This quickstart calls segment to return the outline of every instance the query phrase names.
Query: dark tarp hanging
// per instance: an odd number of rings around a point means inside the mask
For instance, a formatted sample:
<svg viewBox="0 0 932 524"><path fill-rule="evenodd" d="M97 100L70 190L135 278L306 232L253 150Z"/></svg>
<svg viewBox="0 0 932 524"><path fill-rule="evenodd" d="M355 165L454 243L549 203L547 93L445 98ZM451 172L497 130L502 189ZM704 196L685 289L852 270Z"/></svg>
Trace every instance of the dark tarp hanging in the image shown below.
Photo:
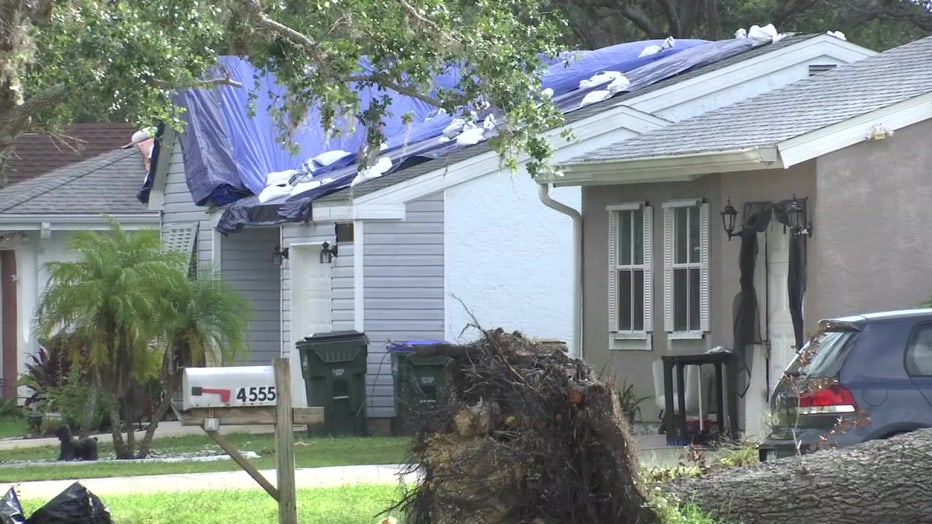
<svg viewBox="0 0 932 524"><path fill-rule="evenodd" d="M743 214L744 220L740 231L736 234L741 240L739 255L740 289L733 302L733 320L734 351L737 356L740 371L736 385L739 395L743 396L749 386L753 361L753 353L750 349L753 345L762 343L759 302L754 284L754 273L759 246L758 233L766 231L772 218L785 226L789 225L786 212L786 208L792 199L776 202L749 202L744 205ZM802 301L806 286L806 237L790 231L789 266L788 286L790 314L793 322L797 348L801 347L802 339ZM797 200L805 212L807 199Z"/></svg>

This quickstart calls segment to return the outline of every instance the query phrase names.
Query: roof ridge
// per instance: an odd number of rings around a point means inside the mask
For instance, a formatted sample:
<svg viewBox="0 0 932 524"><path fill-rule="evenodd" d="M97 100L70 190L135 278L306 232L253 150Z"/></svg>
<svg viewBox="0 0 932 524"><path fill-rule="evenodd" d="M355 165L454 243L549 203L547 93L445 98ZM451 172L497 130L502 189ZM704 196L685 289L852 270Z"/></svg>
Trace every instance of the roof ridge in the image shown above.
<svg viewBox="0 0 932 524"><path fill-rule="evenodd" d="M25 198L16 200L0 210L1 214L13 208L27 203L34 199L38 198L61 188L95 172L121 161L130 151L116 149L79 162L61 167L43 175L20 182L22 183L34 183L38 186L40 182L53 180L55 175L62 177L62 182L44 188L40 191ZM112 159L100 165L90 165L94 160L98 161L106 155L113 155ZM85 170L77 175L73 172L76 168ZM115 153L128 153L121 156ZM87 164L85 167L80 164Z"/></svg>

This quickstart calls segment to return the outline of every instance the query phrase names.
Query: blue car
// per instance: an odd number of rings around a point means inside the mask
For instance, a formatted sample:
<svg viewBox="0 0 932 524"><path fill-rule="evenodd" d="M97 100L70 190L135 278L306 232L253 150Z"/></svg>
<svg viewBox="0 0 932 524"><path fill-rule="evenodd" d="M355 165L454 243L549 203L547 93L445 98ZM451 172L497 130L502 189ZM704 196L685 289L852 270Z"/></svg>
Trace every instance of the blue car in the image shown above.
<svg viewBox="0 0 932 524"><path fill-rule="evenodd" d="M772 432L760 447L761 461L815 451L819 449L848 446L870 440L886 438L921 428L932 427L932 308L866 314L820 321L816 335L799 351L775 387L771 399Z"/></svg>

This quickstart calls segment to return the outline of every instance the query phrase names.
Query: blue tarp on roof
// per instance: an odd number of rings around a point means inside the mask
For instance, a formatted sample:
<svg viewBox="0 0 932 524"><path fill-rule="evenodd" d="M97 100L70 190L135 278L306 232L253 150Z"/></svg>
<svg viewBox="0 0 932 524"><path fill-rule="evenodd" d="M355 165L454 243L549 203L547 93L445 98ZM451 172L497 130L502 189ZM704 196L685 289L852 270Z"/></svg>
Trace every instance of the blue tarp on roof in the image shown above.
<svg viewBox="0 0 932 524"><path fill-rule="evenodd" d="M348 187L357 175L356 157L366 141L365 130L354 121L344 122L339 133L329 133L321 127L318 109L313 107L292 137L299 153L293 154L278 142L279 133L273 115L283 91L272 75L260 72L246 61L235 57L224 57L221 63L244 88L222 87L187 90L177 95L176 102L187 109L188 126L181 137L189 189L197 205L227 206L217 229L224 233L239 231L246 225L262 225L308 220L311 201ZM703 65L718 61L753 47L756 43L748 38L715 42L680 40L662 52L640 57L644 47L664 45L660 40L625 43L593 51L574 52L569 60L555 59L542 78L543 88L552 90L555 103L565 114L577 110L584 95L602 87L580 88L579 83L602 71L621 71L632 84L623 92L635 90ZM386 143L380 155L392 159L392 168L385 176L410 164L411 160L437 158L464 147L439 138L454 118L417 99L387 91L392 97L389 116L385 122ZM312 189L263 203L256 197L265 187L268 173L294 170L299 171L308 159L332 150L342 150L350 153L336 163L314 169L312 180L321 180L322 184ZM365 109L370 101L387 93L368 88L360 91L361 106ZM438 84L449 88L456 80L456 70L438 79ZM404 113L414 114L414 120L406 126L402 121ZM250 92L255 93L254 103L250 104Z"/></svg>

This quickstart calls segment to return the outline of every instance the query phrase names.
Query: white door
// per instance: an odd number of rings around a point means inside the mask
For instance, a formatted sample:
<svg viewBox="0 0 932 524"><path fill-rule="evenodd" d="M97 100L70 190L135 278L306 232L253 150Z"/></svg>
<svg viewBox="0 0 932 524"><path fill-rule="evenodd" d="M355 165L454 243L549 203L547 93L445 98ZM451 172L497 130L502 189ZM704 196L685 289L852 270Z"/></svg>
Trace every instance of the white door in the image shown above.
<svg viewBox="0 0 932 524"><path fill-rule="evenodd" d="M331 331L332 320L331 297L331 263L320 263L321 244L299 245L291 244L289 251L289 260L291 291L290 327L292 344L288 350L293 349L296 342L315 333L325 333ZM306 396L299 358L296 352L291 352L293 356L291 367L292 373L294 406L306 406Z"/></svg>

